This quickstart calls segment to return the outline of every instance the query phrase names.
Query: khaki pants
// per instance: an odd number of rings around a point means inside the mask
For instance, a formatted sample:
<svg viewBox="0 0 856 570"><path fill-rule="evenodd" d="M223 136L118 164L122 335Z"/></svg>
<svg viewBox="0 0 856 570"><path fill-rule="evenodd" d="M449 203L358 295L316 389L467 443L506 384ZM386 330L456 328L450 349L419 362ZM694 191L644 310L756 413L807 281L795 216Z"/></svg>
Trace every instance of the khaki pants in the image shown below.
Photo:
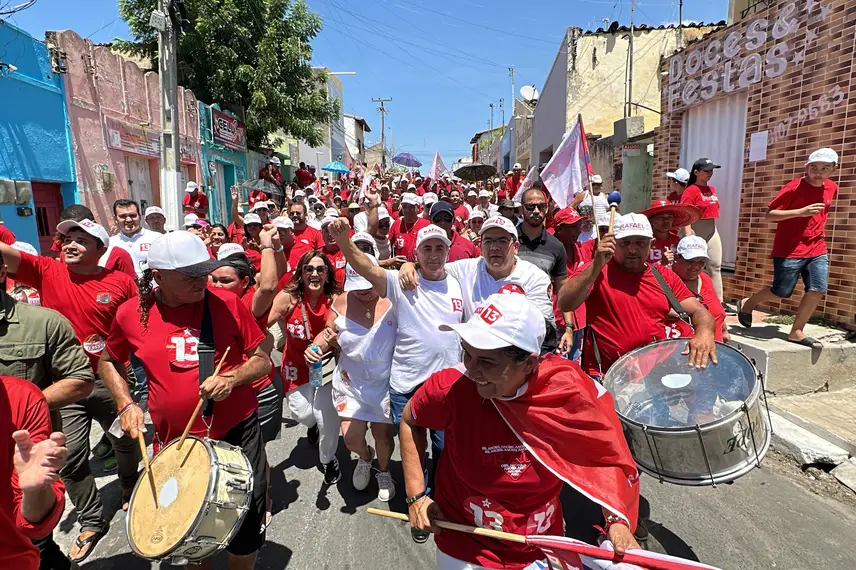
<svg viewBox="0 0 856 570"><path fill-rule="evenodd" d="M723 302L723 290L721 274L722 256L722 247L721 240L716 227L714 219L704 219L699 221L692 225L693 231L707 242L709 259L705 267L705 271L711 278L720 302Z"/></svg>

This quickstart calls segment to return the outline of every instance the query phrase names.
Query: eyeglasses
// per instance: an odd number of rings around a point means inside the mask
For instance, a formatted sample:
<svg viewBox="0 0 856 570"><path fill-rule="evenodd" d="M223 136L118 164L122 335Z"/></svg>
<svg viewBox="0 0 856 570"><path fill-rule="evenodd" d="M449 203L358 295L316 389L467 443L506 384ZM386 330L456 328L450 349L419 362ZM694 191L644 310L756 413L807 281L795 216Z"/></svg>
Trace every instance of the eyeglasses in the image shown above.
<svg viewBox="0 0 856 570"><path fill-rule="evenodd" d="M502 249L508 248L512 241L511 238L505 237L500 238L486 238L482 240L482 244L484 248L488 248L496 247Z"/></svg>
<svg viewBox="0 0 856 570"><path fill-rule="evenodd" d="M378 224L379 227L387 227L391 225L391 223L389 219L386 219L379 221Z"/></svg>
<svg viewBox="0 0 856 570"><path fill-rule="evenodd" d="M327 272L327 267L322 265L320 266L304 265L303 269L304 273L311 274L313 273L324 274Z"/></svg>
<svg viewBox="0 0 856 570"><path fill-rule="evenodd" d="M374 255L374 250L371 244L363 242L358 242L360 243L355 244L358 249L365 254Z"/></svg>
<svg viewBox="0 0 856 570"><path fill-rule="evenodd" d="M523 206L527 210L525 211L531 212L537 209L541 211L547 211L547 203L528 203Z"/></svg>
<svg viewBox="0 0 856 570"><path fill-rule="evenodd" d="M437 221L442 222L450 223L454 220L453 216L447 213L442 213L444 214L439 214L435 215L432 219L432 221L437 222Z"/></svg>

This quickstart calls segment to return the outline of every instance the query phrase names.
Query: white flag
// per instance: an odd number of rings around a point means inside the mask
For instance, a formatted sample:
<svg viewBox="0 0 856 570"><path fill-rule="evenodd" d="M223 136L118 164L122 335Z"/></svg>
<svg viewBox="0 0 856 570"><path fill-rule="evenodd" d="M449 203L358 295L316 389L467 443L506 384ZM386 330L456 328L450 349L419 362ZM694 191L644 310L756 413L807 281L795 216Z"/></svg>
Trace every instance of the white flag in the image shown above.
<svg viewBox="0 0 856 570"><path fill-rule="evenodd" d="M362 203L365 197L365 193L372 181L373 177L372 173L366 173L363 179L359 195L359 203Z"/></svg>
<svg viewBox="0 0 856 570"><path fill-rule="evenodd" d="M566 134L557 150L541 173L541 181L548 189L553 199L560 208L566 208L575 194L583 190L588 183L588 170L586 152L586 145L579 115L571 128Z"/></svg>
<svg viewBox="0 0 856 570"><path fill-rule="evenodd" d="M441 176L447 169L441 158L438 150L437 150L430 169L428 175L432 180L439 180Z"/></svg>
<svg viewBox="0 0 856 570"><path fill-rule="evenodd" d="M538 166L536 165L531 167L517 192L512 199L517 202L521 202L523 193L534 186L534 184L538 179Z"/></svg>

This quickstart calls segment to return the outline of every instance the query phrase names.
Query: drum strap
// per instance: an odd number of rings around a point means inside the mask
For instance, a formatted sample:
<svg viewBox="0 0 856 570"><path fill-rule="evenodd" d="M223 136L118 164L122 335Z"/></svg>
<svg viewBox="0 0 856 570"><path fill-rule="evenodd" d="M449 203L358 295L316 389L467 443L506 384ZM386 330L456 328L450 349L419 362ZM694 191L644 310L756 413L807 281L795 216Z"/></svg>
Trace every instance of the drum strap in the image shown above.
<svg viewBox="0 0 856 570"><path fill-rule="evenodd" d="M216 348L214 343L213 326L209 304L209 293L206 289L203 304L203 311L200 336L197 348L199 381L200 385L214 372L215 364L215 354ZM209 417L213 414L214 404L214 399L207 399L202 410L202 416Z"/></svg>
<svg viewBox="0 0 856 570"><path fill-rule="evenodd" d="M652 273L658 282L667 298L671 307L677 314L680 319L685 322L691 324L691 320L689 316L683 308L671 288L666 282L661 273L654 265L650 265Z"/></svg>

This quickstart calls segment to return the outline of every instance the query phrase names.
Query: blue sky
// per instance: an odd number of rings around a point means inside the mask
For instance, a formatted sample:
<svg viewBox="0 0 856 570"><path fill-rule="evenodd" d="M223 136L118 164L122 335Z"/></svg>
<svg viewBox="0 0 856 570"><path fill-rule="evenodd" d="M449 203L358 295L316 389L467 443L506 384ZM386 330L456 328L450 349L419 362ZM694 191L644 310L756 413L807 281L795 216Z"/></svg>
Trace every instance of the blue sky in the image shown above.
<svg viewBox="0 0 856 570"><path fill-rule="evenodd" d="M566 26L594 29L603 25L603 18L629 24L630 0L431 0L308 0L310 7L322 16L326 25L313 44L313 64L326 66L333 71L354 71L356 76L342 76L345 112L365 117L372 128L367 144L380 140L380 119L372 98L392 98L387 117L387 134L401 150L413 153L428 166L438 148L447 166L469 152L469 140L474 132L488 128L491 102L495 105L494 126L500 125L499 98L505 98L507 119L510 112L511 86L508 67L514 64L516 90L527 83L541 89L557 52ZM96 42L107 42L116 37L128 38L128 27L118 18L115 0L38 0L34 6L12 17L10 22L42 39L46 30L73 29ZM657 25L678 20L677 0L641 0L636 3L636 23ZM726 18L726 1L686 0L683 6L683 20L712 22ZM20 4L25 0L11 0L11 4ZM1 7L10 0L0 0Z"/></svg>

